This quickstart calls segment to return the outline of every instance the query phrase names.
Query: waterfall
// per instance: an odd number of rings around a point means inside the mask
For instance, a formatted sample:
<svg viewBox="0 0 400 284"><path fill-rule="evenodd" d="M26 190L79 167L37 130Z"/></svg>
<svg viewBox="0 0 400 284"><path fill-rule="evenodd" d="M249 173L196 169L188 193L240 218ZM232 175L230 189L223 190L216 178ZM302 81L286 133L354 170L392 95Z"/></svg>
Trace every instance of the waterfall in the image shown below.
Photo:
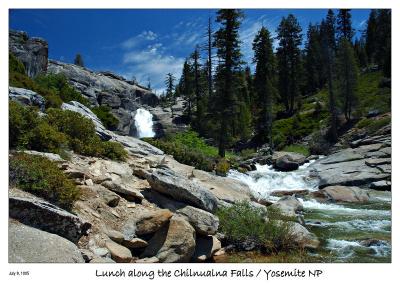
<svg viewBox="0 0 400 284"><path fill-rule="evenodd" d="M136 113L134 118L135 124L135 126L137 130L137 136L138 138L149 137L154 137L155 133L153 129L153 116L149 111L142 108L136 109Z"/></svg>

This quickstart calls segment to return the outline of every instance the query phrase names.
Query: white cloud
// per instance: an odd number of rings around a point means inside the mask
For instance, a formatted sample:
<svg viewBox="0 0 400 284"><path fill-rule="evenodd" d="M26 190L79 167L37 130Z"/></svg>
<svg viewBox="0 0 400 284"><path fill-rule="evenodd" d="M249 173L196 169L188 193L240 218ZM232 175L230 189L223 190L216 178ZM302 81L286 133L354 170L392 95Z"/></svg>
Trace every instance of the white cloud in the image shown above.
<svg viewBox="0 0 400 284"><path fill-rule="evenodd" d="M150 30L148 31L144 31L141 33L128 39L121 43L121 46L126 49L130 49L136 47L145 41L153 41L157 39L158 37L158 35L152 31Z"/></svg>
<svg viewBox="0 0 400 284"><path fill-rule="evenodd" d="M168 54L164 54L162 50L156 48L163 46L160 44L155 44L158 46L151 46L146 50L136 50L125 53L123 57L123 62L127 70L124 75L128 78L135 76L137 80L143 84L150 78L152 87L160 93L164 88L164 82L166 74L171 73L178 79L180 76L184 60L183 58L178 58Z"/></svg>

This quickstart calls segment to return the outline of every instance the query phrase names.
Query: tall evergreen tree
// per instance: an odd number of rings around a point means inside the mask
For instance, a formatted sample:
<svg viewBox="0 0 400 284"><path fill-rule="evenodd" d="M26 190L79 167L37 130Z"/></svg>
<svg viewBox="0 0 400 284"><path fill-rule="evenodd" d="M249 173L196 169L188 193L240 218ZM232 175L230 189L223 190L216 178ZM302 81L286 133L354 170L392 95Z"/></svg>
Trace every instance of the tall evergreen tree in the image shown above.
<svg viewBox="0 0 400 284"><path fill-rule="evenodd" d="M377 32L377 11L374 9L372 9L369 15L369 17L367 23L367 27L365 32L366 42L366 51L368 58L369 62L371 63L375 62L375 59L377 48L378 43L377 38L378 37Z"/></svg>
<svg viewBox="0 0 400 284"><path fill-rule="evenodd" d="M387 9L380 9L376 10L371 10L368 21L367 27L365 32L366 42L365 44L369 62L377 64L381 70L383 70L385 76L390 77L391 75L391 10Z"/></svg>
<svg viewBox="0 0 400 284"><path fill-rule="evenodd" d="M74 64L78 66L84 67L84 63L82 55L79 53L77 54L76 55L74 60Z"/></svg>
<svg viewBox="0 0 400 284"><path fill-rule="evenodd" d="M358 63L360 67L366 67L368 63L368 59L366 51L365 42L363 37L359 38L361 39L356 38L354 42L354 47L355 53Z"/></svg>
<svg viewBox="0 0 400 284"><path fill-rule="evenodd" d="M194 51L191 56L191 58L193 62L193 66L194 86L195 97L196 111L196 125L199 125L201 121L201 117L202 115L201 110L199 107L201 98L200 77L200 61L199 63L200 58L200 54L198 46L197 45Z"/></svg>
<svg viewBox="0 0 400 284"><path fill-rule="evenodd" d="M343 38L347 39L351 44L354 34L354 29L352 28L351 13L350 14L351 9L340 9L337 16L337 26L336 26L338 42L341 38Z"/></svg>
<svg viewBox="0 0 400 284"><path fill-rule="evenodd" d="M188 61L189 60L185 60L183 67L182 73L177 89L182 96L185 101L187 110L187 114L190 122L192 119L192 115L193 115L192 111L193 107L195 94L194 95L193 80L193 74L192 69Z"/></svg>
<svg viewBox="0 0 400 284"><path fill-rule="evenodd" d="M255 91L254 84L253 75L252 77L250 66L246 66L245 71L245 78L249 94L249 102L250 110L254 113L257 108L258 108Z"/></svg>
<svg viewBox="0 0 400 284"><path fill-rule="evenodd" d="M176 98L174 90L175 90L175 82L176 78L174 77L172 73L168 73L164 82L166 87L166 91L165 98L167 102L171 109L171 113L173 117L173 108L172 106L176 104Z"/></svg>
<svg viewBox="0 0 400 284"><path fill-rule="evenodd" d="M305 53L306 85L306 93L311 94L318 89L322 87L323 79L322 75L320 71L322 68L322 55L320 34L320 30L319 26L310 24L308 28L307 35L307 41L305 45Z"/></svg>
<svg viewBox="0 0 400 284"><path fill-rule="evenodd" d="M301 53L300 46L302 42L301 26L293 14L289 14L287 18L283 18L277 30L279 42L279 46L277 51L279 79L279 92L287 113L293 114L296 100L298 97L300 92L301 74Z"/></svg>
<svg viewBox="0 0 400 284"><path fill-rule="evenodd" d="M217 109L218 115L219 134L217 138L218 142L219 154L221 157L225 157L225 152L227 148L232 141L234 133L234 121L237 111L237 98L235 94L235 88L234 73L238 71L241 65L241 57L239 35L239 29L243 15L242 11L235 9L222 9L217 12L217 16L216 20L221 26L216 32L214 38L214 45L217 50L217 54L219 61L216 72Z"/></svg>
<svg viewBox="0 0 400 284"><path fill-rule="evenodd" d="M260 108L257 121L257 130L261 144L267 142L272 150L273 146L272 139L272 118L273 120L272 110L273 98L276 91L274 87L275 72L276 64L272 44L272 39L269 31L263 26L260 31L256 35L253 42L254 57L253 61L256 65L254 83L255 89L257 93L257 101Z"/></svg>
<svg viewBox="0 0 400 284"><path fill-rule="evenodd" d="M208 20L207 37L207 57L208 55L207 64L207 75L208 91L208 95L211 95L212 93L213 88L212 67L212 36L213 34L211 22L211 18L210 16Z"/></svg>
<svg viewBox="0 0 400 284"><path fill-rule="evenodd" d="M376 55L377 60L376 61L386 77L391 77L391 9L379 9L377 19L377 43L378 41Z"/></svg>
<svg viewBox="0 0 400 284"><path fill-rule="evenodd" d="M336 44L335 39L335 17L333 11L329 8L326 18L322 21L320 33L321 34L322 57L323 65L322 72L328 84L329 104L330 122L329 133L329 137L332 142L337 142L337 121L336 100L334 92L333 82L334 74L334 61Z"/></svg>
<svg viewBox="0 0 400 284"><path fill-rule="evenodd" d="M346 38L342 38L339 42L337 56L337 66L336 81L338 90L338 94L342 101L343 112L344 112L347 121L350 121L352 112L357 101L356 90L357 85L358 81L358 70L353 48L350 42Z"/></svg>

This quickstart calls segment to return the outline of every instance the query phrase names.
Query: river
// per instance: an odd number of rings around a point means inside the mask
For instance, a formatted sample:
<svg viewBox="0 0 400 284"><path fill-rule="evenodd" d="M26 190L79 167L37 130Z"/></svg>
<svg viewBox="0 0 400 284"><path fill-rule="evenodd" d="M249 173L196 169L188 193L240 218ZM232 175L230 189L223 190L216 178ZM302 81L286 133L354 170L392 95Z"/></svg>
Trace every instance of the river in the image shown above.
<svg viewBox="0 0 400 284"><path fill-rule="evenodd" d="M304 212L304 217L307 229L317 235L321 242L320 248L314 252L308 252L309 256L316 255L320 261L327 262L391 262L391 192L383 191L368 190L370 195L370 201L364 204L346 203L321 203L314 199L306 198L298 198L303 202ZM315 160L301 166L298 170L290 172L280 172L267 165L256 165L256 170L244 174L233 170L229 172L228 176L246 183L250 188L255 197L262 197L273 202L277 201L279 197L272 196L271 192L286 190L305 190L314 191L318 190L318 179L312 177L310 173L310 167Z"/></svg>

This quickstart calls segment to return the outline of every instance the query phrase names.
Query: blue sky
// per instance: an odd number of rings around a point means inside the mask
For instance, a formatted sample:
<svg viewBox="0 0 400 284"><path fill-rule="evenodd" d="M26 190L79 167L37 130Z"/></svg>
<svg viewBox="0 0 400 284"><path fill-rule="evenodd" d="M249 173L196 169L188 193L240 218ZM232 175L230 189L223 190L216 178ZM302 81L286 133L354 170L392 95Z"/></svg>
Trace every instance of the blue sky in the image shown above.
<svg viewBox="0 0 400 284"><path fill-rule="evenodd" d="M17 10L13 9L10 12L10 29L25 30L30 36L41 37L47 40L49 44L49 58L66 62L72 62L77 52L82 54L86 67L98 71L109 70L117 73L129 79L133 76L141 83L146 84L149 77L153 88L160 92L163 88L163 82L166 73L171 72L178 78L181 72L183 61L193 50L196 44L202 44L206 42L205 34L209 16L215 18L215 10L205 9L190 10L184 9L162 9L156 10L134 9L114 10L74 9L70 10L32 9ZM297 17L303 29L303 38L306 39L306 31L308 24L318 22L325 17L327 10L323 9L302 10L282 9L256 9L250 10L244 9L245 16L240 32L242 43L242 51L245 61L250 63L253 55L251 48L253 38L262 25L266 26L273 35L282 17L292 13ZM352 10L353 26L357 31L364 29L369 13L367 9ZM217 24L213 21L213 27L217 29Z"/></svg>

